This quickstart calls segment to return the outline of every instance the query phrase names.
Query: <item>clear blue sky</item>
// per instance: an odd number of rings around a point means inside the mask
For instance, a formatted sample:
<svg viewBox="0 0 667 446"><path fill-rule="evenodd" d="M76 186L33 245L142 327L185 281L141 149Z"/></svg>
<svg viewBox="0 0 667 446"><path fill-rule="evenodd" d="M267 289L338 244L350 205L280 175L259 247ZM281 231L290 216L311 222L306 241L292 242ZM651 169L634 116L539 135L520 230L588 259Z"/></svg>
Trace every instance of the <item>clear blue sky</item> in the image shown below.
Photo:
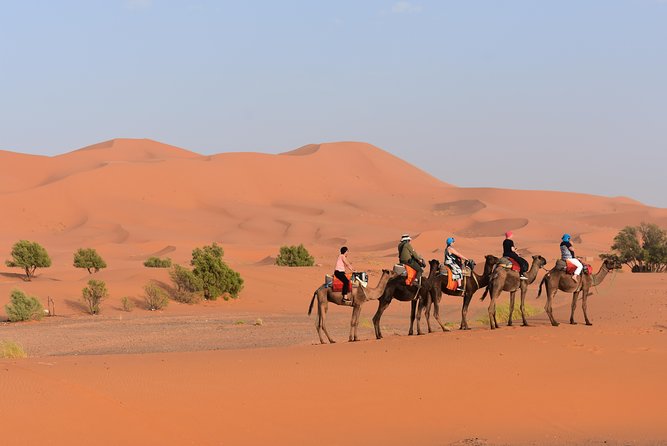
<svg viewBox="0 0 667 446"><path fill-rule="evenodd" d="M454 1L316 0L230 1L106 0L0 0L0 149L54 155L114 137L148 137L203 153L234 151L281 152L309 143L356 139L373 143L449 182L459 185L576 191L606 195L627 195L653 205L667 207L667 0L462 0Z"/></svg>

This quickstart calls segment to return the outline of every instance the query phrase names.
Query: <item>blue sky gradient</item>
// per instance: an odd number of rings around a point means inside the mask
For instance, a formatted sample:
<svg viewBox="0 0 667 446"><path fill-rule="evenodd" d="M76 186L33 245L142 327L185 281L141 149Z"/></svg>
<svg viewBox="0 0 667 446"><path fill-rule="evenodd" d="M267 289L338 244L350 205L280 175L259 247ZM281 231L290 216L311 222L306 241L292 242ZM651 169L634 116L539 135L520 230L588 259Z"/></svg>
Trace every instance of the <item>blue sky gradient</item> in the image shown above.
<svg viewBox="0 0 667 446"><path fill-rule="evenodd" d="M233 151L281 152L309 143L348 140L366 141L379 146L455 185L559 190L632 197L649 204L667 208L667 0L532 0L390 1L378 0L174 1L162 0L0 1L0 149L53 155L116 137L151 138L202 153Z"/></svg>

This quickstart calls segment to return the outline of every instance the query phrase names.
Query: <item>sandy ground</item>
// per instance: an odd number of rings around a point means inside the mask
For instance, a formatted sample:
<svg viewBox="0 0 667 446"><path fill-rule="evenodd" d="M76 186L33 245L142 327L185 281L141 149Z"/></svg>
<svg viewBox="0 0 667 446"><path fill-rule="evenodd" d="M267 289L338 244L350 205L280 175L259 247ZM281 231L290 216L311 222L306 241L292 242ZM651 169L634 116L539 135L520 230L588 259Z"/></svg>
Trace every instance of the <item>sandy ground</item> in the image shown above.
<svg viewBox="0 0 667 446"><path fill-rule="evenodd" d="M313 319L306 314L313 291L331 271L338 247L347 243L356 269L370 272L373 286L381 268L392 267L399 234L410 231L415 248L427 258L441 258L445 237L455 235L458 250L478 260L499 250L505 230L513 230L522 255L542 254L553 266L561 233L571 232L578 254L590 258L599 268L598 254L607 251L620 227L648 221L667 226L667 209L651 208L630 199L552 192L459 188L438 180L375 147L359 143L314 144L282 155L228 154L205 156L149 140L113 140L52 158L0 152L0 260L7 260L12 244L20 239L36 240L47 248L54 263L30 282L23 281L18 270L0 268L0 308L8 302L12 288L56 303L56 315L35 323L0 323L0 339L19 342L30 358L0 361L0 445L185 445L269 444L469 445L535 444L640 445L667 444L667 275L633 275L626 271L606 279L589 300L592 327L568 325L570 297L559 293L554 314L564 324L551 328L543 311L530 318L531 327L505 327L493 332L479 321L487 307L475 297L469 314L472 330L407 337L409 304L393 302L381 321L385 340L375 341L371 321L378 303L369 301L362 310L359 343L347 343L350 309L330 306L328 325L338 344L319 346ZM240 299L188 305L171 302L164 311L150 312L142 307L142 288L147 282L168 283L167 270L143 268L142 263L149 255L167 256L186 266L193 248L216 241L225 248L225 260L246 279ZM99 316L86 316L81 301L81 290L92 276L72 267L72 252L81 247L95 247L110 266L93 277L106 281L110 293ZM281 268L270 264L282 244L305 243L320 265L310 268ZM444 296L444 318L452 328L459 327L460 299ZM534 283L529 289L528 303L539 310L543 306ZM351 160L342 184L335 168L341 158ZM119 303L124 296L136 304L132 312L123 312Z"/></svg>
<svg viewBox="0 0 667 446"><path fill-rule="evenodd" d="M407 337L408 304L392 303L392 312L383 322L386 339L374 341L371 328L361 325L362 342L319 346L311 320L304 314L266 316L261 327L236 322L251 319L249 313L239 312L206 318L197 315L114 318L49 319L45 323L19 324L0 327L2 333L22 342L35 358L0 361L3 426L3 444L260 444L288 444L311 442L322 444L667 444L663 401L667 395L667 277L620 273L608 287L602 286L590 303L594 326L550 326L544 312L530 318L531 327L505 327L493 333L477 321L472 330ZM348 310L332 307L330 325L339 341L347 337ZM556 317L565 323L569 315L569 299L560 294ZM446 302L446 321L458 323L458 302ZM376 307L372 301L362 316L368 321ZM473 318L483 312L483 303L474 303ZM529 304L541 305L532 288Z"/></svg>

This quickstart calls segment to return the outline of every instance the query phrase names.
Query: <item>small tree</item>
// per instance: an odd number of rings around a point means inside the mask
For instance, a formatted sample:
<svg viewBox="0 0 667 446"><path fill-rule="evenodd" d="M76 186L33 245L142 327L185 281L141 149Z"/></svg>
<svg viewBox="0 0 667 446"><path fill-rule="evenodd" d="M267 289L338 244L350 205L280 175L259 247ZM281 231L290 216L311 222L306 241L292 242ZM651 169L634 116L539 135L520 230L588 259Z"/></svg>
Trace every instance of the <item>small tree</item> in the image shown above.
<svg viewBox="0 0 667 446"><path fill-rule="evenodd" d="M40 320L44 314L44 308L37 298L30 296L28 296L20 290L12 290L10 297L10 303L5 306L6 312L10 321L15 322L19 321Z"/></svg>
<svg viewBox="0 0 667 446"><path fill-rule="evenodd" d="M99 270L107 267L107 264L97 252L94 248L79 248L74 254L74 259L73 266L77 268L86 268L91 275L94 272L98 272Z"/></svg>
<svg viewBox="0 0 667 446"><path fill-rule="evenodd" d="M171 267L172 263L171 258L161 259L158 257L149 257L144 263L145 268L146 267L157 268L167 268Z"/></svg>
<svg viewBox="0 0 667 446"><path fill-rule="evenodd" d="M88 308L89 313L93 315L99 314L101 301L108 297L108 293L105 282L100 280L92 279L88 281L88 286L82 290L82 297Z"/></svg>
<svg viewBox="0 0 667 446"><path fill-rule="evenodd" d="M614 239L614 243L611 248L615 252L612 254L604 254L599 257L604 258L616 258L621 262L629 266L633 272L662 272L667 271L667 232L654 224L642 223L637 227L627 226L620 231Z"/></svg>
<svg viewBox="0 0 667 446"><path fill-rule="evenodd" d="M13 267L23 268L25 272L27 281L30 281L32 277L34 277L35 270L40 267L43 268L51 266L51 260L46 250L36 242L32 242L27 240L21 240L13 245L11 253L12 260L6 261L6 266Z"/></svg>
<svg viewBox="0 0 667 446"><path fill-rule="evenodd" d="M283 246L280 248L280 252L276 259L276 264L280 266L298 267L313 266L314 264L314 259L303 245L303 244L296 246Z"/></svg>
<svg viewBox="0 0 667 446"><path fill-rule="evenodd" d="M201 281L204 298L208 300L215 300L220 296L226 294L237 297L243 286L243 280L239 273L235 271L225 264L222 259L224 253L223 248L214 243L212 245L194 249L192 253L192 258L193 274Z"/></svg>
<svg viewBox="0 0 667 446"><path fill-rule="evenodd" d="M150 311L159 310L165 308L168 304L169 300L166 292L161 288L154 284L151 283L144 286L145 294L144 298L146 303L147 309L152 310Z"/></svg>

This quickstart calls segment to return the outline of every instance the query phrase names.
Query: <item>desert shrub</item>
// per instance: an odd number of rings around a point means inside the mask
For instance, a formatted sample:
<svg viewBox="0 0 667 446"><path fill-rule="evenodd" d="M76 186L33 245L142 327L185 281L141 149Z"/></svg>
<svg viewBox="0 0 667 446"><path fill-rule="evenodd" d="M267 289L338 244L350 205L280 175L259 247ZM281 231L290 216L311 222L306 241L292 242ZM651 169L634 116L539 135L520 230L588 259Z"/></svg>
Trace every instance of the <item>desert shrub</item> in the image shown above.
<svg viewBox="0 0 667 446"><path fill-rule="evenodd" d="M10 297L10 303L5 306L6 312L10 321L15 322L19 321L40 320L44 314L44 308L37 298L27 295L19 290L12 290Z"/></svg>
<svg viewBox="0 0 667 446"><path fill-rule="evenodd" d="M263 320L261 318L257 318L257 320L256 318L253 324L255 326L263 326Z"/></svg>
<svg viewBox="0 0 667 446"><path fill-rule="evenodd" d="M6 261L6 266L13 267L23 268L25 272L28 282L33 277L37 268L51 267L51 260L46 250L36 242L32 242L27 240L20 240L13 245L11 253L12 260Z"/></svg>
<svg viewBox="0 0 667 446"><path fill-rule="evenodd" d="M165 308L168 304L169 300L166 292L161 288L154 284L147 284L144 288L145 294L144 298L146 303L147 309L152 311L161 309Z"/></svg>
<svg viewBox="0 0 667 446"><path fill-rule="evenodd" d="M509 319L509 303L496 304L496 319L498 323L506 323ZM526 304L525 307L525 311L526 317L533 316L540 313L540 310L530 305ZM521 313L519 305L515 305L512 318L514 322L517 320L521 321ZM489 325L490 321L489 320L488 312L485 312L477 321L485 325Z"/></svg>
<svg viewBox="0 0 667 446"><path fill-rule="evenodd" d="M161 259L158 257L149 257L144 263L145 268L146 267L157 268L167 268L171 267L172 263L171 259L169 258Z"/></svg>
<svg viewBox="0 0 667 446"><path fill-rule="evenodd" d="M26 358L27 356L21 345L15 342L11 341L0 341L0 359L5 359Z"/></svg>
<svg viewBox="0 0 667 446"><path fill-rule="evenodd" d="M88 312L93 315L100 313L100 302L108 297L108 291L105 282L100 280L92 279L88 281L88 286L82 290L82 298L88 308Z"/></svg>
<svg viewBox="0 0 667 446"><path fill-rule="evenodd" d="M667 231L654 224L642 223L638 227L627 226L620 231L614 238L614 243L611 247L613 253L599 255L603 259L608 259L617 260L629 266L633 272L663 272L667 271Z"/></svg>
<svg viewBox="0 0 667 446"><path fill-rule="evenodd" d="M314 259L303 245L303 244L296 246L283 246L280 248L280 252L276 259L276 264L280 266L297 267L314 266Z"/></svg>
<svg viewBox="0 0 667 446"><path fill-rule="evenodd" d="M178 291L181 291L193 293L203 290L203 283L201 279L193 273L193 271L180 265L175 264L169 273L171 279Z"/></svg>
<svg viewBox="0 0 667 446"><path fill-rule="evenodd" d="M86 268L91 275L94 272L98 272L99 270L107 267L107 264L97 252L94 248L80 248L74 253L74 257L73 266L77 268Z"/></svg>
<svg viewBox="0 0 667 446"><path fill-rule="evenodd" d="M123 311L130 312L132 311L134 307L134 303L126 296L121 299L121 307Z"/></svg>
<svg viewBox="0 0 667 446"><path fill-rule="evenodd" d="M224 252L222 248L215 243L211 245L194 249L192 253L192 259L193 273L201 282L201 289L203 290L204 298L208 300L215 300L221 295L234 297L237 297L243 286L244 282L240 274L229 267L222 259Z"/></svg>
<svg viewBox="0 0 667 446"><path fill-rule="evenodd" d="M202 293L191 292L180 290L176 290L171 293L171 297L176 301L181 303L190 304L195 304L201 302L202 298Z"/></svg>

